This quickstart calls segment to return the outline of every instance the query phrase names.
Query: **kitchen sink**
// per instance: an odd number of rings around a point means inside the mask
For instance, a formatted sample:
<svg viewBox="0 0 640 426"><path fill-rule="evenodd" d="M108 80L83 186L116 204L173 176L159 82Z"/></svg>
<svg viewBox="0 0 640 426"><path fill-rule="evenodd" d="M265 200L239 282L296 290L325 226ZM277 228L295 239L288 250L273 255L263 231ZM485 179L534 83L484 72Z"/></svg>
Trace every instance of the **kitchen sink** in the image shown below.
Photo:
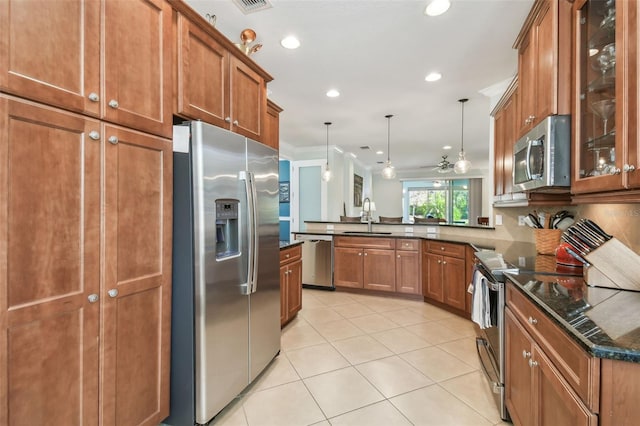
<svg viewBox="0 0 640 426"><path fill-rule="evenodd" d="M391 233L392 232L388 232L368 231L345 231L342 233L347 234L358 234L377 235L390 235Z"/></svg>

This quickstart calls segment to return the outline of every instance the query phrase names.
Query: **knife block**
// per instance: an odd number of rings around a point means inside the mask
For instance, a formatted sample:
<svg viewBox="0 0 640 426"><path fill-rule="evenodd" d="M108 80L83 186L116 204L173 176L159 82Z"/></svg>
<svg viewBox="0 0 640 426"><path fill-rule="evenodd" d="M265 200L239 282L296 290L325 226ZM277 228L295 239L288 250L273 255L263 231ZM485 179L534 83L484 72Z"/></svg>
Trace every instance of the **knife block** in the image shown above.
<svg viewBox="0 0 640 426"><path fill-rule="evenodd" d="M614 237L593 251L584 256L586 260L590 262L591 266L585 267L583 273L585 281L592 286L605 287L617 289L640 291L640 256Z"/></svg>

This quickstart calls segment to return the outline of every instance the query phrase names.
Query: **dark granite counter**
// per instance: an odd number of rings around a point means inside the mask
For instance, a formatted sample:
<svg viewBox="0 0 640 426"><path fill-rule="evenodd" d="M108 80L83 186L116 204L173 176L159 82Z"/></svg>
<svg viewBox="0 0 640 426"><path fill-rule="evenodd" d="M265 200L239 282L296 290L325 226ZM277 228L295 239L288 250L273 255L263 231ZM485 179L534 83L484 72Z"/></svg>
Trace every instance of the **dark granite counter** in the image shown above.
<svg viewBox="0 0 640 426"><path fill-rule="evenodd" d="M525 295L574 340L589 353L595 357L612 359L640 363L640 292L594 287L586 285L581 277L562 276L520 273L522 274L506 274L515 287Z"/></svg>
<svg viewBox="0 0 640 426"><path fill-rule="evenodd" d="M298 245L299 245L303 243L303 241L284 241L280 240L279 242L280 250L288 248Z"/></svg>

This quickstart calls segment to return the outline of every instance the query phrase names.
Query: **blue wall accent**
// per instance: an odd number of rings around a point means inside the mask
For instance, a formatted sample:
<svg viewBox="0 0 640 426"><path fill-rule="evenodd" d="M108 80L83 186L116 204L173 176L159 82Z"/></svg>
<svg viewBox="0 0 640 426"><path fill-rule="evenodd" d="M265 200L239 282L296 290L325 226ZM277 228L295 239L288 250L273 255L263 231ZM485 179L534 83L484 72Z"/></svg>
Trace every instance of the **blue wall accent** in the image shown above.
<svg viewBox="0 0 640 426"><path fill-rule="evenodd" d="M290 182L290 161L286 160L279 160L279 182ZM280 235L279 239L282 241L289 241L290 229L290 221L280 221L279 224ZM290 202L284 203L279 203L279 217L290 217Z"/></svg>

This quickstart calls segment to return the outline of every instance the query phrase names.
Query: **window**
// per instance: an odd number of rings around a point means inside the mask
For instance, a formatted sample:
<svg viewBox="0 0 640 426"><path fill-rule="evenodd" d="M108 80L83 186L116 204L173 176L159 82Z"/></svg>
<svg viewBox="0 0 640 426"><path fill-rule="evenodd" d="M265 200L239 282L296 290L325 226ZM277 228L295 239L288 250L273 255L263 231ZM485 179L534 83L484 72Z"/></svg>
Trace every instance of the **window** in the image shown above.
<svg viewBox="0 0 640 426"><path fill-rule="evenodd" d="M403 181L403 215L405 221L412 222L414 217L425 218L435 218L443 222L458 224L469 224L469 206L470 195L468 179L453 180L413 181Z"/></svg>

